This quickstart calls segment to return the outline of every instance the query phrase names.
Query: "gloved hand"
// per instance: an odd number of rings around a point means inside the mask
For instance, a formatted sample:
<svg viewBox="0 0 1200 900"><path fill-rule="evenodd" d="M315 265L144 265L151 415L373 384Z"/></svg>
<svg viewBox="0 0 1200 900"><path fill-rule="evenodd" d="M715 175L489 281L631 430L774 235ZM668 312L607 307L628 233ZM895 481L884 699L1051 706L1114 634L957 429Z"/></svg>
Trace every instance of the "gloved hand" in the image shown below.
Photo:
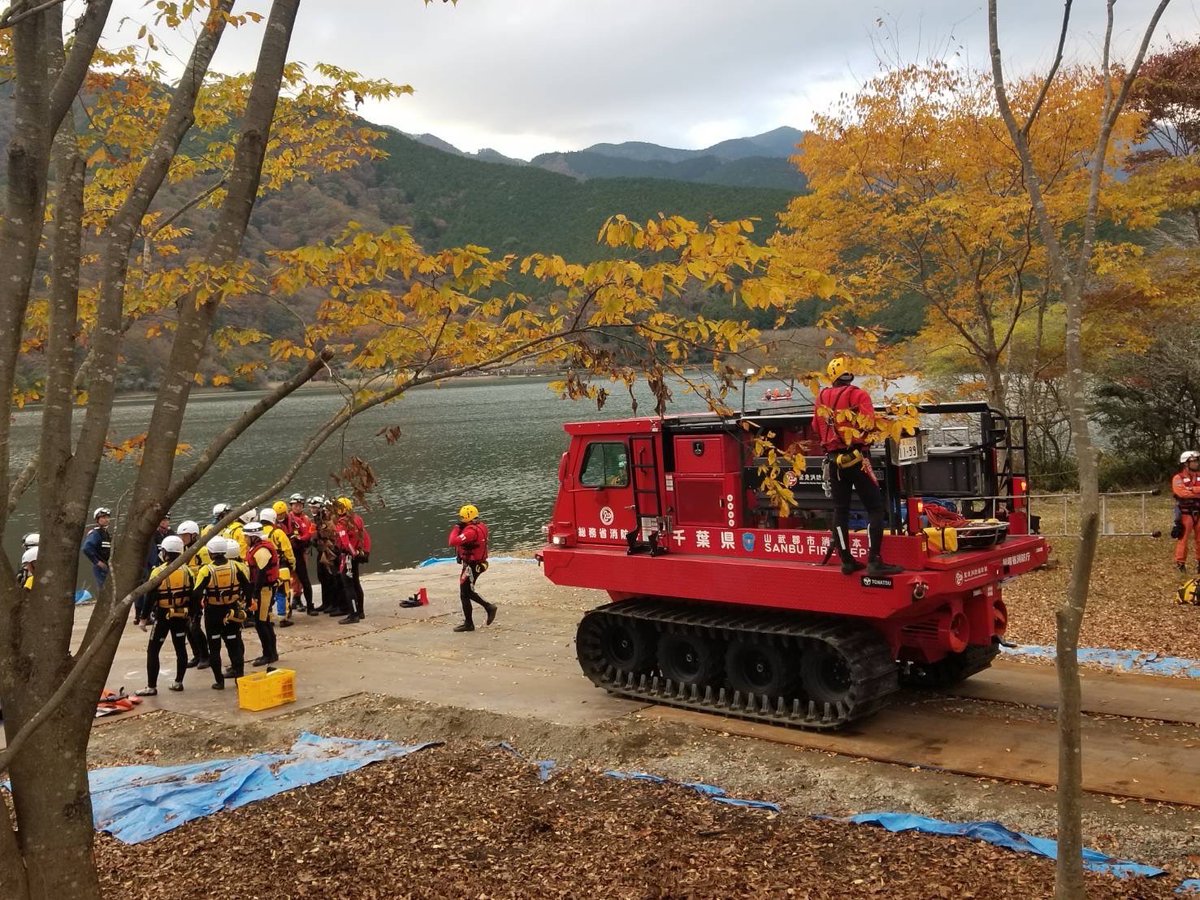
<svg viewBox="0 0 1200 900"><path fill-rule="evenodd" d="M1184 527L1182 522L1175 522L1170 531L1170 538L1177 540L1184 536Z"/></svg>
<svg viewBox="0 0 1200 900"><path fill-rule="evenodd" d="M355 556L361 564L365 564L369 563L370 554L365 552L360 552Z"/></svg>

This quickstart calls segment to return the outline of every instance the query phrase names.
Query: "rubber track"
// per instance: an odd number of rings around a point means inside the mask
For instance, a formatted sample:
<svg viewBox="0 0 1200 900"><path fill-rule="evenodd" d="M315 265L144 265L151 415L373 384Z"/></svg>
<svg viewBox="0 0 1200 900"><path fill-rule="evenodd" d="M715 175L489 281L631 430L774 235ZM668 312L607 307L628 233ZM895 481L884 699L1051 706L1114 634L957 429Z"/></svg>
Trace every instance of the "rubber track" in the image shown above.
<svg viewBox="0 0 1200 900"><path fill-rule="evenodd" d="M869 626L838 620L763 610L727 610L695 603L673 603L655 600L634 600L606 605L589 611L578 626L577 653L583 672L598 686L614 694L648 702L774 724L817 730L833 730L876 712L898 688L898 670L885 641ZM839 652L851 668L852 688L846 701L820 703L797 696L790 697L738 692L721 685L698 685L673 682L656 670L642 673L619 670L605 663L600 644L606 618L636 620L652 627L656 633L692 633L726 641L737 639L789 645L799 652L823 644Z"/></svg>

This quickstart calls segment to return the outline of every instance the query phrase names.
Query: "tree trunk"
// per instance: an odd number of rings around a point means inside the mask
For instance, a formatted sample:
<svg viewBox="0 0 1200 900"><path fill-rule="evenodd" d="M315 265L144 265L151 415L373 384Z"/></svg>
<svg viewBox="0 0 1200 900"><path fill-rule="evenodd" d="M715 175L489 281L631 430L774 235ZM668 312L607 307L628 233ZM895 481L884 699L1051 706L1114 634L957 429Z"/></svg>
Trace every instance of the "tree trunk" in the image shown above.
<svg viewBox="0 0 1200 900"><path fill-rule="evenodd" d="M95 707L94 700L84 704L78 698L63 705L58 714L32 736L11 767L14 805L21 830L16 834L23 877L27 880L26 894L5 894L6 899L27 896L32 900L87 900L101 897L93 856L94 824L87 777L86 748Z"/></svg>

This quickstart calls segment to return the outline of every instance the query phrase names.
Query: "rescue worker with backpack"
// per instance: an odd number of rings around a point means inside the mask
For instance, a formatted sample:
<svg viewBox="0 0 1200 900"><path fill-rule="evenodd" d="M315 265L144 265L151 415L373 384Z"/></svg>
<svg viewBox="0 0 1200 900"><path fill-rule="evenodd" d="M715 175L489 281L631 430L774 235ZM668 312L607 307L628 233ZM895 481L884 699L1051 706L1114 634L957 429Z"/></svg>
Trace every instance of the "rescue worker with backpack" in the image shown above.
<svg viewBox="0 0 1200 900"><path fill-rule="evenodd" d="M176 655L176 677L169 687L170 691L182 691L184 677L187 667L187 633L194 603L192 595L194 582L191 570L186 566L181 566L163 579L155 589L150 592L153 627L147 649L147 686L135 693L139 696L157 696L157 683L160 667L160 651L169 632ZM184 541L178 535L169 535L163 539L160 554L161 564L152 571L151 578L155 577L185 551Z"/></svg>
<svg viewBox="0 0 1200 900"><path fill-rule="evenodd" d="M251 586L247 608L254 618L254 626L262 647L262 654L251 662L255 667L264 666L278 661L276 638L272 616L272 600L279 577L280 568L278 551L274 542L264 534L262 524L256 521L245 524L243 532L250 546L247 560Z"/></svg>
<svg viewBox="0 0 1200 900"><path fill-rule="evenodd" d="M212 686L213 690L223 690L226 677L240 678L244 673L244 647L241 631L247 616L246 601L252 589L246 568L235 560L241 548L237 541L230 538L216 537L208 544L211 561L201 567L196 576L193 594L194 602L202 605L208 644L208 653L214 680ZM221 651L223 642L229 654L230 665L228 670L222 670Z"/></svg>
<svg viewBox="0 0 1200 900"><path fill-rule="evenodd" d="M875 417L873 400L866 391L852 384L854 376L848 358L839 356L828 362L827 373L831 384L820 391L815 405L812 428L826 454L824 465L827 479L831 486L834 511L832 532L833 548L839 555L843 574L850 575L865 569L868 577L884 577L901 573L903 568L883 563L881 551L884 528L884 505L881 491L870 461L870 434L874 427ZM849 537L850 506L853 492L857 493L866 510L868 518L868 561L866 567L852 556Z"/></svg>
<svg viewBox="0 0 1200 900"><path fill-rule="evenodd" d="M1178 509L1179 519L1171 534L1177 539L1174 557L1177 569L1181 572L1186 572L1189 538L1194 540L1197 572L1200 575L1200 451L1189 450L1183 452L1180 457L1181 470L1175 474L1172 480L1172 490Z"/></svg>
<svg viewBox="0 0 1200 900"><path fill-rule="evenodd" d="M283 527L279 525L280 513L276 506L283 506L283 516L286 520L287 506L280 501L270 508L263 508L259 514L259 521L262 525L264 535L275 544L279 566L278 578L272 598L277 604L276 612L282 616L279 627L288 627L292 625L291 616L291 599L290 592L292 576L296 563L291 541Z"/></svg>
<svg viewBox="0 0 1200 900"><path fill-rule="evenodd" d="M195 605L189 620L187 638L192 651L192 656L188 663L188 667L207 668L209 664L208 642L201 627L202 611L200 605ZM185 551L189 549L198 541L200 531L198 523L193 520L185 520L176 528L176 533L183 542ZM212 561L207 547L202 547L188 564L194 579L202 566Z"/></svg>
<svg viewBox="0 0 1200 900"><path fill-rule="evenodd" d="M464 618L464 622L452 630L456 632L469 632L474 630L472 610L472 602L479 604L486 612L486 624L491 625L496 618L497 607L482 598L474 589L478 579L488 567L488 544L489 530L487 525L481 518L476 506L468 504L461 507L459 514L459 521L452 526L448 539L448 545L455 550L457 559L462 565L460 576L460 597Z"/></svg>

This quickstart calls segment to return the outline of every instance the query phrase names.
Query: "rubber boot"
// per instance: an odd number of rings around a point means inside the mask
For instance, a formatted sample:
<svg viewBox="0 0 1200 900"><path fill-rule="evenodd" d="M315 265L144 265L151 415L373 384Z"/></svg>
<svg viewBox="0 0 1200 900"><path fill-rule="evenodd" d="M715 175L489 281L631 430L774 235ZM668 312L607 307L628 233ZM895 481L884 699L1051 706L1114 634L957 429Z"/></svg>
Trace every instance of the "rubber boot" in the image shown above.
<svg viewBox="0 0 1200 900"><path fill-rule="evenodd" d="M886 564L882 560L880 556L876 555L871 557L866 568L867 575L871 577L884 577L891 576L903 573L904 569L902 567Z"/></svg>
<svg viewBox="0 0 1200 900"><path fill-rule="evenodd" d="M863 570L866 566L848 554L841 558L841 570L843 575L850 575Z"/></svg>
<svg viewBox="0 0 1200 900"><path fill-rule="evenodd" d="M473 623L468 622L464 622L452 630L457 633L468 632L475 631Z"/></svg>
<svg viewBox="0 0 1200 900"><path fill-rule="evenodd" d="M486 624L489 625L493 623L495 619L497 611L496 605L488 603L484 603L484 608L486 612Z"/></svg>

